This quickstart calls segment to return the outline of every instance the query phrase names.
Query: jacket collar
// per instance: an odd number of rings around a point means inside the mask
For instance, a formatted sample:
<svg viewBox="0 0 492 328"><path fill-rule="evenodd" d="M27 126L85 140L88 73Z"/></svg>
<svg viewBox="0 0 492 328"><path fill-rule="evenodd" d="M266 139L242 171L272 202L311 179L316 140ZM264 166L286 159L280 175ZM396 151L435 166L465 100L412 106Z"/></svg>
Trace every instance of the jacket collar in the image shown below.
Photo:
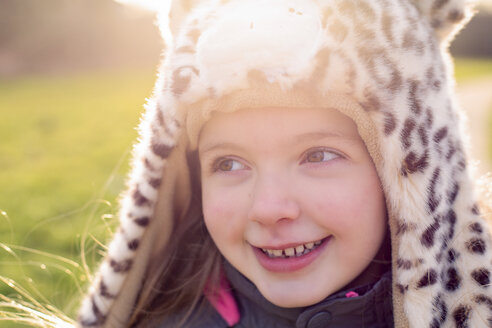
<svg viewBox="0 0 492 328"><path fill-rule="evenodd" d="M275 322L277 327L321 328L329 324L335 327L393 327L393 322L391 288L391 272L389 271L382 276L380 280L375 283L347 290L343 290L331 295L324 300L312 306L300 308L281 308L271 303L263 297L255 285L225 261L224 268L226 276L232 287L239 305L241 314L241 322L246 326L259 323L263 326L268 326L269 322ZM279 326L279 322L284 324Z"/></svg>

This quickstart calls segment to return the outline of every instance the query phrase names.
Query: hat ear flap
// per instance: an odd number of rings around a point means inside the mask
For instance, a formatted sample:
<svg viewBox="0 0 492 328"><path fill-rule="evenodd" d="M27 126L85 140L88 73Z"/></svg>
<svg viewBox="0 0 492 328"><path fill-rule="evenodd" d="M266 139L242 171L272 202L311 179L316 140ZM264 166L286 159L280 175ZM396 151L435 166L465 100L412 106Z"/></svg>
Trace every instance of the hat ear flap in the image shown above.
<svg viewBox="0 0 492 328"><path fill-rule="evenodd" d="M457 33L470 19L473 13L473 0L412 0L423 16L427 19L434 30L438 40L442 42L449 42Z"/></svg>

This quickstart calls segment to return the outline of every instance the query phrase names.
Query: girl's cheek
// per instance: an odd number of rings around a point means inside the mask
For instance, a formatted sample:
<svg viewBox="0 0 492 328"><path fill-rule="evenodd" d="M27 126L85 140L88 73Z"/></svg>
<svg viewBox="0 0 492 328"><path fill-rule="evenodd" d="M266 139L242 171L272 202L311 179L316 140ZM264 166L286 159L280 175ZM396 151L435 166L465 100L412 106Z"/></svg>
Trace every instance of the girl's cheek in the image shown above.
<svg viewBox="0 0 492 328"><path fill-rule="evenodd" d="M207 196L203 200L203 212L206 225L209 230L212 234L217 231L220 233L232 232L237 225L238 209L239 207L236 200L234 202L235 197L229 193L209 190L205 195Z"/></svg>

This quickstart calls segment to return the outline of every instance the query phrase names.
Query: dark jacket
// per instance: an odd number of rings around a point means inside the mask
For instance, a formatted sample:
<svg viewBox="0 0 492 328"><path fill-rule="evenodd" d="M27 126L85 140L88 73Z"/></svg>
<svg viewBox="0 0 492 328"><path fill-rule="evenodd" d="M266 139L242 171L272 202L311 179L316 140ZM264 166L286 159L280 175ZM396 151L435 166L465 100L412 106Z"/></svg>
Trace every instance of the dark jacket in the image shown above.
<svg viewBox="0 0 492 328"><path fill-rule="evenodd" d="M303 308L282 308L274 305L264 298L254 284L226 262L224 268L227 277L231 285L241 316L240 322L233 327L248 328L348 328L360 327L369 328L386 328L393 327L393 322L391 288L391 272L387 272L377 283L349 290L344 290L330 296L318 304ZM185 327L190 328L227 328L227 324L211 305L207 302L202 310L195 313ZM172 327L179 320L180 314L175 317L168 319L160 325L160 328ZM344 296L350 291L356 291L360 296L351 298Z"/></svg>

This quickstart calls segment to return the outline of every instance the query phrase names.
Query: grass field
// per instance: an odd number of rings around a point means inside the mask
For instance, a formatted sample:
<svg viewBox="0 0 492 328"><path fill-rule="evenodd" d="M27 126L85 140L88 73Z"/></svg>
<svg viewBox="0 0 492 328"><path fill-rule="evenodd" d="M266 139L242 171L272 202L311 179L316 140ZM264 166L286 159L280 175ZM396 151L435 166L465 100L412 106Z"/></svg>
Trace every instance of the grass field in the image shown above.
<svg viewBox="0 0 492 328"><path fill-rule="evenodd" d="M94 241L107 239L114 221L112 217L117 211L116 199L123 187L132 145L137 134L135 129L146 97L150 96L154 78L153 69L142 71L86 74L81 76L44 78L36 77L0 82L0 155L0 241L4 244L0 251L0 275L12 278L40 300L43 294L48 304L52 304L71 314L77 305L72 300L79 298L79 285L88 280L85 267L76 264L81 262L81 240L85 241L89 265L98 259L101 248ZM0 295L14 295L14 290L0 281ZM33 252L25 249L34 249L76 261L69 264L62 259Z"/></svg>
<svg viewBox="0 0 492 328"><path fill-rule="evenodd" d="M136 137L135 127L142 111L145 98L150 96L154 79L154 69L149 70L105 73L94 73L69 77L32 77L0 82L0 276L11 278L41 302L52 305L73 316L84 283L88 280L87 269L83 265L81 255L86 250L88 266L92 267L104 249L95 241L108 239L115 222L114 216L117 211L117 196L123 187L132 144ZM456 73L459 81L469 80L492 73L492 60L475 61L462 59L457 61ZM14 296L17 292L5 282L0 282L0 295ZM82 240L86 245L81 248Z"/></svg>
<svg viewBox="0 0 492 328"><path fill-rule="evenodd" d="M455 73L456 79L460 82L465 82L469 80L490 76L492 79L492 59L480 59L464 58L460 58L455 60Z"/></svg>

